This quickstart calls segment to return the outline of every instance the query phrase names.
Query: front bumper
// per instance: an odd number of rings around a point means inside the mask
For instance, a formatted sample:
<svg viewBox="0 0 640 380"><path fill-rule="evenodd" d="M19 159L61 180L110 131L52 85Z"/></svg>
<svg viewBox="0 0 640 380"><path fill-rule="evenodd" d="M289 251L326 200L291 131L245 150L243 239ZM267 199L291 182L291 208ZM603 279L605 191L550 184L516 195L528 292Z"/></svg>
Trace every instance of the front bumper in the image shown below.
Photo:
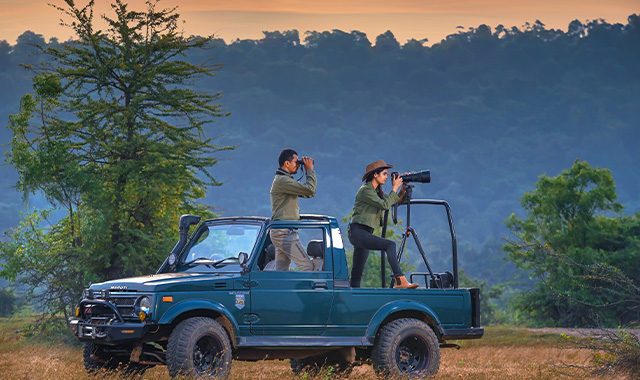
<svg viewBox="0 0 640 380"><path fill-rule="evenodd" d="M74 337L83 342L92 342L100 344L114 345L131 341L140 341L150 331L158 331L158 325L151 323L147 320L135 318L139 312L136 308L138 301L143 295L107 295L107 299L85 298L80 302L76 311L76 316L69 318L68 325Z"/></svg>
<svg viewBox="0 0 640 380"><path fill-rule="evenodd" d="M91 342L103 344L117 344L128 341L137 341L142 339L145 334L158 326L153 325L137 323L121 323L103 324L88 322L73 317L69 319L69 328L76 339L83 342Z"/></svg>

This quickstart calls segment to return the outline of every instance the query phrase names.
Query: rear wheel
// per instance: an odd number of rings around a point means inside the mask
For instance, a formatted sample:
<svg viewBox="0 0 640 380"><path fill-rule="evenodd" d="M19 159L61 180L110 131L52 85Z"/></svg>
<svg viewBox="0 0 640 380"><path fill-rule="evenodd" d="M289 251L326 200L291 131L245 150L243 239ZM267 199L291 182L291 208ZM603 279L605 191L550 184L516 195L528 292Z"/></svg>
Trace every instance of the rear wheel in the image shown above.
<svg viewBox="0 0 640 380"><path fill-rule="evenodd" d="M425 323L416 319L406 318L393 321L381 328L376 338L372 354L372 361L375 372L381 376L404 379L418 377L434 376L438 371L440 362L440 350L438 341L432 329Z"/></svg>
<svg viewBox="0 0 640 380"><path fill-rule="evenodd" d="M222 326L212 319L204 317L194 317L181 322L170 335L167 350L167 364L170 376L184 375L202 379L224 379L228 377L231 368L232 356L231 346L226 332Z"/></svg>

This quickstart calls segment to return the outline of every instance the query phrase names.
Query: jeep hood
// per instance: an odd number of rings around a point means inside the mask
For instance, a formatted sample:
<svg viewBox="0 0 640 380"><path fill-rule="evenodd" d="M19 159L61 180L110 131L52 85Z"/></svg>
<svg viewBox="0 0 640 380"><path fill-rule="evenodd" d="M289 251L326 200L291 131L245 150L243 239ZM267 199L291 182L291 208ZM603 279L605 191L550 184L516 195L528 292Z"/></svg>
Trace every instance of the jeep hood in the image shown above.
<svg viewBox="0 0 640 380"><path fill-rule="evenodd" d="M237 273L220 274L206 273L169 273L119 279L91 285L91 290L108 290L114 292L162 292L169 291L173 292L180 291L205 291L233 289L233 278L237 278L241 275Z"/></svg>

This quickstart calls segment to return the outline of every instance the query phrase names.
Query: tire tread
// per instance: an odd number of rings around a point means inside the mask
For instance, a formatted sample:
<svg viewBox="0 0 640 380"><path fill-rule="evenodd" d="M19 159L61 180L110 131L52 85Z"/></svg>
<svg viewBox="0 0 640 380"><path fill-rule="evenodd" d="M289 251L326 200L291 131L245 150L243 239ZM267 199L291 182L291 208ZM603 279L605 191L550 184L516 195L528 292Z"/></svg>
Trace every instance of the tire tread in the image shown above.
<svg viewBox="0 0 640 380"><path fill-rule="evenodd" d="M440 351L437 337L429 325L422 321L411 318L402 318L390 322L382 327L379 331L375 340L371 358L374 370L378 374L385 377L390 377L406 378L408 377L399 371L394 360L390 360L390 356L395 355L393 353L396 336L406 329L419 328L425 332L430 351L429 365L425 370L425 376L430 376L434 375L438 372L440 363Z"/></svg>
<svg viewBox="0 0 640 380"><path fill-rule="evenodd" d="M220 324L211 318L205 317L194 317L185 320L178 324L170 335L167 347L167 366L171 377L182 375L194 376L189 366L189 361L193 359L188 356L189 346L195 343L193 340L197 330L204 325L210 325L217 333L223 341L223 345L227 347L230 352L231 348L230 343L226 332ZM229 359L229 365L217 377L222 378L227 378L231 365Z"/></svg>

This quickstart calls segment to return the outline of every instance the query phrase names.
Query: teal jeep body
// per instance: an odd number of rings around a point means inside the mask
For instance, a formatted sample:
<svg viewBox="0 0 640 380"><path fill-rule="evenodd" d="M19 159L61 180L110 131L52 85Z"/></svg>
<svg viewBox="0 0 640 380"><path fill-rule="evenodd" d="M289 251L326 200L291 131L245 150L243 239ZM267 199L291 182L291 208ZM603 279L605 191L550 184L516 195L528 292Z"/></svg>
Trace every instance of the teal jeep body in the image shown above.
<svg viewBox="0 0 640 380"><path fill-rule="evenodd" d="M226 378L233 360L290 359L294 373L319 370L324 364L346 373L355 365L371 362L378 374L404 377L427 376L438 372L441 347L453 346L447 340L480 338L484 334L480 324L478 290L457 288L457 280L437 287L427 283L416 289L372 288L351 288L342 234L335 218L317 215L304 215L299 222L273 222L263 217L216 218L199 223L199 217L183 216L180 227L181 239L156 274L95 284L85 290L75 316L68 321L73 335L85 344L84 356L85 366L89 372L124 367L127 371L140 372L153 365L167 365L172 376L185 373L200 378ZM300 235L314 264L314 271L276 271L272 269L273 249L269 236L269 229L287 229ZM188 239L186 234L192 224L198 225Z"/></svg>

